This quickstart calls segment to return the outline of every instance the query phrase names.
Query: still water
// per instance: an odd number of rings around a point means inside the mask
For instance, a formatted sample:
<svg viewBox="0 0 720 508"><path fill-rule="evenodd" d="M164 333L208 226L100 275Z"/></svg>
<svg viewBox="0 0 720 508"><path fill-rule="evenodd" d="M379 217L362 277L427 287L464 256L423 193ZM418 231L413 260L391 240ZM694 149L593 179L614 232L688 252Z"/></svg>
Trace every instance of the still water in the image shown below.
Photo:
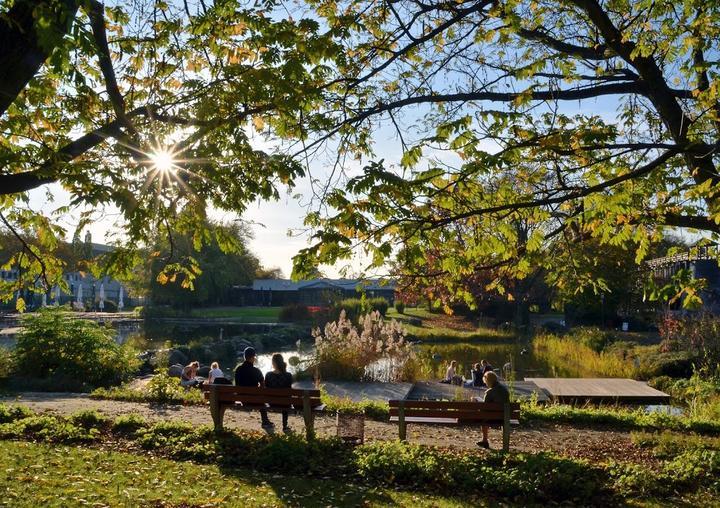
<svg viewBox="0 0 720 508"><path fill-rule="evenodd" d="M434 343L428 342L416 344L417 352L423 377L441 379L444 375L448 364L452 359L458 362L458 373L468 377L473 364L485 359L489 361L494 368L501 369L508 363L515 372L516 378L536 376L549 376L572 375L559 365L550 365L542 358L536 356L530 343L512 342L487 343L469 342ZM257 340L268 342L262 338L285 332L266 324L251 328L244 324L190 326L161 322L147 324L140 322L136 329L118 337L119 342L127 342L139 350L150 349L159 349L182 345L188 346L213 343L223 338L234 337L246 338L255 344ZM312 339L305 336L299 338L299 349L293 336L284 347L265 347L259 352L257 366L264 372L271 370L271 355L276 352L282 353L291 372L295 373L312 352ZM231 371L240 359L228 356L216 358L223 370Z"/></svg>

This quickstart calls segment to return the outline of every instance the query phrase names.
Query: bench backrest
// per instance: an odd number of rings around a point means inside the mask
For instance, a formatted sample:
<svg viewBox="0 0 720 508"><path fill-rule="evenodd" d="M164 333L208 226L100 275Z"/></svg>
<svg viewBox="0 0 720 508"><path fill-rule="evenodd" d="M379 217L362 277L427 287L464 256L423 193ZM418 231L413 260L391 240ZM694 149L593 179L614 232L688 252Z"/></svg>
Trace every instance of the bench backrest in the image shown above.
<svg viewBox="0 0 720 508"><path fill-rule="evenodd" d="M406 417L443 418L455 418L461 421L497 423L504 421L504 404L500 403L470 402L401 400L390 400L390 417L398 417L401 405ZM520 413L520 403L510 403L510 420L518 420Z"/></svg>
<svg viewBox="0 0 720 508"><path fill-rule="evenodd" d="M221 404L229 404L238 402L249 406L267 404L274 407L290 407L301 408L305 399L309 401L310 407L314 408L322 405L320 398L320 390L305 390L289 388L284 389L245 387L226 385L205 384L200 386L206 399L210 398L212 392L216 393L218 400Z"/></svg>

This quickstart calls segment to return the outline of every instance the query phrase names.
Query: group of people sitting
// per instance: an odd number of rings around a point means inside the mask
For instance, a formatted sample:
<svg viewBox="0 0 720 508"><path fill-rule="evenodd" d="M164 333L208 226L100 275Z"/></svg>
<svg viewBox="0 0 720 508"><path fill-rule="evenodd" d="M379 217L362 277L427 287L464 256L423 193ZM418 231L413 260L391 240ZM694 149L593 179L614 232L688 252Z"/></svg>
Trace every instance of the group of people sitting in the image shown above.
<svg viewBox="0 0 720 508"><path fill-rule="evenodd" d="M475 387L481 387L486 386L484 379L484 375L488 372L493 372L494 370L491 364L487 360L483 359L480 363L475 363L471 371L471 378L466 383L463 376L457 373L457 363L455 360L451 361L446 371L446 374L444 379L440 381L441 383L459 385L463 385Z"/></svg>
<svg viewBox="0 0 720 508"><path fill-rule="evenodd" d="M234 386L273 388L291 388L293 380L292 374L287 371L287 365L282 355L277 353L272 356L272 370L263 375L261 371L255 365L257 357L255 349L247 346L243 353L244 361L237 366L234 372ZM203 383L212 384L233 384L230 380L226 378L224 373L220 368L218 362L213 362L206 380L198 377L199 362L195 361L184 367L181 377L181 385L187 387L197 386ZM262 428L273 428L274 424L270 421L266 410L260 409ZM282 425L284 433L290 432L288 421L288 411L282 411Z"/></svg>

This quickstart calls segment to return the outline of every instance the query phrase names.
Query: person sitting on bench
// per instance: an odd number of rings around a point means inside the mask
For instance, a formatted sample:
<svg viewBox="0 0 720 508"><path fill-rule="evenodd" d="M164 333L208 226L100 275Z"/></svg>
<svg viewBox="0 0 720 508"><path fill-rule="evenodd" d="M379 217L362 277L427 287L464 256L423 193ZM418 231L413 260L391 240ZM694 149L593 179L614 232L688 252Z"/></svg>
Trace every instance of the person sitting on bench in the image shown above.
<svg viewBox="0 0 720 508"><path fill-rule="evenodd" d="M256 359L256 353L255 349L251 347L247 347L244 351L244 362L236 367L235 372L235 385L246 387L265 387L264 379L261 371L254 366ZM275 427L268 418L267 409L259 409L261 417L261 424L263 428L270 428Z"/></svg>
<svg viewBox="0 0 720 508"><path fill-rule="evenodd" d="M488 402L506 404L510 402L510 394L506 386L499 382L496 374L493 371L489 371L484 374L483 379L488 388L484 396L484 402ZM482 425L482 433L483 439L477 443L478 446L489 449L488 434L489 427L486 425Z"/></svg>
<svg viewBox="0 0 720 508"><path fill-rule="evenodd" d="M287 388L292 388L292 375L287 370L287 366L281 353L277 353L272 356L272 364L273 370L266 373L265 378L265 384L266 388L276 388L280 389ZM282 417L283 433L289 433L290 429L288 425L288 411L284 410L282 413Z"/></svg>

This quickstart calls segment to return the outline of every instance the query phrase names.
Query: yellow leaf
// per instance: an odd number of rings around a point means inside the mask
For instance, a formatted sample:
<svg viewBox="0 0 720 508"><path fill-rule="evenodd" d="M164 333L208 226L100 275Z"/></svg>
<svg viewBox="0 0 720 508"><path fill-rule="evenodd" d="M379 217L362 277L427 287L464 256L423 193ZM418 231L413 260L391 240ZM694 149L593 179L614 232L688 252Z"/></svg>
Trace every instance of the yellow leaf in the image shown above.
<svg viewBox="0 0 720 508"><path fill-rule="evenodd" d="M257 116L253 116L252 121L254 126L257 131L261 131L264 129L265 123L262 117Z"/></svg>

